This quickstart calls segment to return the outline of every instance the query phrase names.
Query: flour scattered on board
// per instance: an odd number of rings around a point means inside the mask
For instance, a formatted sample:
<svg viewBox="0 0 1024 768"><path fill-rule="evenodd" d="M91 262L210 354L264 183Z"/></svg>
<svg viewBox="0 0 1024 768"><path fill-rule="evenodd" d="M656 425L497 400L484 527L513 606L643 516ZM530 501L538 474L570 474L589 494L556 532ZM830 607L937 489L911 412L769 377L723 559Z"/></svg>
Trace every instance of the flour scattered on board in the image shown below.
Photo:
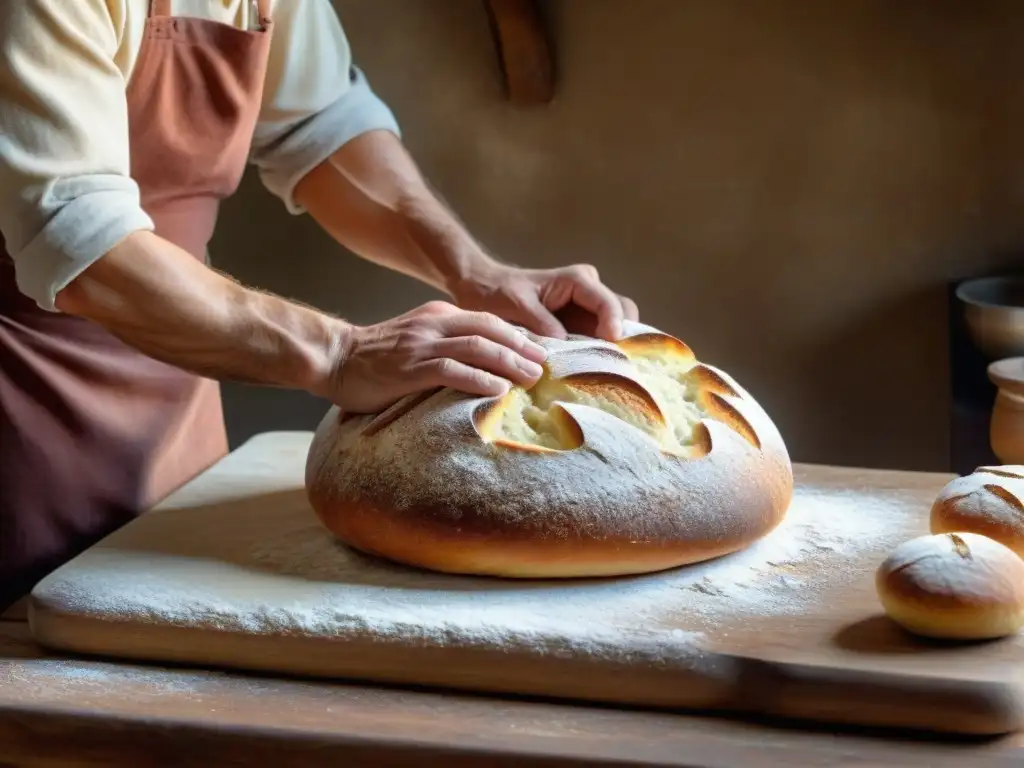
<svg viewBox="0 0 1024 768"><path fill-rule="evenodd" d="M32 679L38 686L48 680L59 685L54 687L81 703L93 692L100 696L108 695L112 685L118 686L118 696L131 699L163 694L189 695L198 693L198 688L193 682L194 675L149 668L141 668L105 663L55 659L21 660L16 666L0 674L0 682L8 675L24 680ZM46 691L54 690L47 686Z"/></svg>
<svg viewBox="0 0 1024 768"><path fill-rule="evenodd" d="M339 544L312 519L269 542L261 542L250 553L254 563L280 574L334 585L376 586L387 591L387 604L428 616L463 607L477 615L491 613L505 624L523 626L533 619L547 625L640 626L683 612L709 625L738 614L769 615L800 613L819 598L822 588L844 584L854 575L850 570L857 552L900 540L906 521L882 498L801 488L783 522L774 532L748 549L723 558L649 576L608 580L524 582L447 576L411 570L359 555Z"/></svg>
<svg viewBox="0 0 1024 768"><path fill-rule="evenodd" d="M620 658L624 653L657 662L700 663L699 639L722 622L738 617L807 614L850 580L871 578L872 558L857 557L865 551L883 552L917 533L918 521L907 519L893 494L851 493L801 486L783 523L771 535L744 551L706 563L641 577L580 581L522 581L451 576L418 571L360 555L335 542L306 507L270 504L238 511L239 520L218 519L232 534L213 557L193 543L202 530L183 531L161 552L124 549L94 550L69 581L52 583L49 590L89 614L103 618L255 634L313 636L382 644L475 647L542 655ZM924 509L919 526L927 525Z"/></svg>

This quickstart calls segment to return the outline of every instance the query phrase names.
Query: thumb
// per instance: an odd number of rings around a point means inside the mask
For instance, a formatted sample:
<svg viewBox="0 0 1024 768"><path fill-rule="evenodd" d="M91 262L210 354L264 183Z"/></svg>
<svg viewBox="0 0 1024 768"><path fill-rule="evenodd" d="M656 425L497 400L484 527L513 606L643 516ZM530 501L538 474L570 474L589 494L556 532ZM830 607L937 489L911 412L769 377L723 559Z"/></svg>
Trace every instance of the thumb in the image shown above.
<svg viewBox="0 0 1024 768"><path fill-rule="evenodd" d="M530 330L540 335L562 340L567 337L566 329L553 313L547 309L536 294L530 293L522 297L520 304L520 308L523 319L523 324Z"/></svg>

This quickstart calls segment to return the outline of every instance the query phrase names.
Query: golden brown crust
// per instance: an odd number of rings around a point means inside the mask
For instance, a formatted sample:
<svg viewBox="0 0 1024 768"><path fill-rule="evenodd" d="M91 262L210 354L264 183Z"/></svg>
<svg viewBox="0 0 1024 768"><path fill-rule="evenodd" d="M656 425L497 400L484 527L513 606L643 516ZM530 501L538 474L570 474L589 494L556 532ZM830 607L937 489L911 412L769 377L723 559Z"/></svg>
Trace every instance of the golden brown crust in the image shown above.
<svg viewBox="0 0 1024 768"><path fill-rule="evenodd" d="M1024 626L1024 560L998 542L975 533L961 532L918 537L902 544L882 563L876 574L876 591L888 615L911 632L929 637L951 639L991 639L1014 633Z"/></svg>
<svg viewBox="0 0 1024 768"><path fill-rule="evenodd" d="M546 339L548 379L564 386L567 399L528 405L542 413L555 442L543 445L505 436L501 420L530 393L515 392L498 399L472 398L447 389L410 399L378 417L344 418L332 408L316 432L307 462L307 488L312 506L328 529L355 548L404 563L440 571L515 577L586 577L650 572L707 559L742 549L774 529L788 509L793 483L790 461L778 430L756 402L725 373L696 362L686 344L636 323L619 345L576 337L564 343ZM673 405L649 389L633 363L639 355L676 366L687 403ZM680 408L696 420L682 445L671 441ZM588 403L588 398L601 398L615 414L633 414L639 427Z"/></svg>
<svg viewBox="0 0 1024 768"><path fill-rule="evenodd" d="M970 474L953 480L943 488L932 507L930 524L932 534L963 531L984 535L1006 545L1024 559L1024 467L1017 465L980 467Z"/></svg>
<svg viewBox="0 0 1024 768"><path fill-rule="evenodd" d="M680 340L652 329L650 332L641 332L632 334L618 342L616 346L628 354L632 352L645 352L656 346L662 354L681 360L695 361L695 356L690 347Z"/></svg>
<svg viewBox="0 0 1024 768"><path fill-rule="evenodd" d="M456 530L443 524L420 520L411 525L394 514L370 507L348 507L343 518L336 519L332 531L339 538L366 553L440 572L513 578L609 577L659 571L728 554L745 545L744 541L701 542L684 549L661 542L640 542L624 540L542 539L531 537L528 531L483 531L478 527Z"/></svg>

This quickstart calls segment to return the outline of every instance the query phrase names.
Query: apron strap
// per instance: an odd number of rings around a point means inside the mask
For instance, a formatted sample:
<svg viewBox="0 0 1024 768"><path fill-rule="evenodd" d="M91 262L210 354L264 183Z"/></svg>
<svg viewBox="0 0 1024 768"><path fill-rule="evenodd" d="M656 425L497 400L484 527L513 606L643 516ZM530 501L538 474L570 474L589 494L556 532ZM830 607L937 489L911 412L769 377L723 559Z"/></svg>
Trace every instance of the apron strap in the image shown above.
<svg viewBox="0 0 1024 768"><path fill-rule="evenodd" d="M171 0L150 0L149 7L149 13L150 17L168 17L172 15L171 10ZM255 4L258 16L257 22L262 25L269 23L271 14L270 12L271 0L255 0Z"/></svg>

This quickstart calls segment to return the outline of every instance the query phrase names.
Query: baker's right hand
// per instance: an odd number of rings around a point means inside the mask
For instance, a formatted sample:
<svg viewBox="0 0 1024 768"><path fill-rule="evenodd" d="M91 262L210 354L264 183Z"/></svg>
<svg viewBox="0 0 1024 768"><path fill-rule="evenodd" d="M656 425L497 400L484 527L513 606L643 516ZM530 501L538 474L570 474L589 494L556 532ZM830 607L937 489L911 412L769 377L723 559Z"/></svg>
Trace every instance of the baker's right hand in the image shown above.
<svg viewBox="0 0 1024 768"><path fill-rule="evenodd" d="M336 375L332 399L346 412L377 413L406 395L438 387L450 387L473 395L498 396L505 394L512 385L532 386L542 375L541 363L546 359L546 351L519 329L488 313L462 310L446 302L434 301L378 324L353 328L347 352Z"/></svg>

